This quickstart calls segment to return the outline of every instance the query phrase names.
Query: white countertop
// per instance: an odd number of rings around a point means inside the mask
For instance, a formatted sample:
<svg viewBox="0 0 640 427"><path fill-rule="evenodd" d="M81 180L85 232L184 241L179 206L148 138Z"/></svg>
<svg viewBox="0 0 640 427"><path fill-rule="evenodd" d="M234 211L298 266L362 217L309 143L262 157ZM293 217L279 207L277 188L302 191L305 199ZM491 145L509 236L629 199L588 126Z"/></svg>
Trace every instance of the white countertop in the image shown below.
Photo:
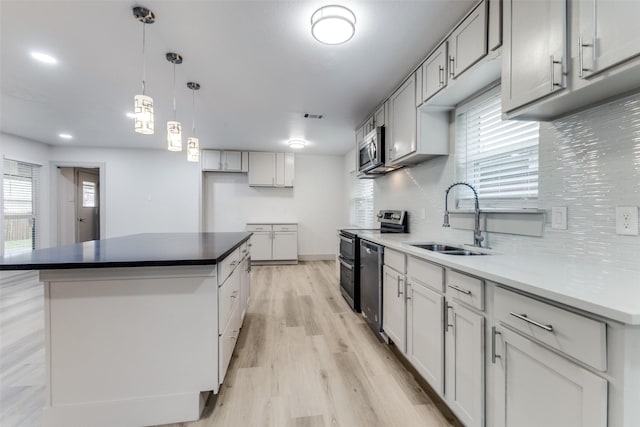
<svg viewBox="0 0 640 427"><path fill-rule="evenodd" d="M489 256L459 256L440 254L408 245L404 242L430 242L408 234L383 234L363 232L357 233L360 237L396 250L486 279L607 318L631 325L640 325L640 272L616 268L610 265L582 263L578 260L566 257L531 255L511 255L494 252Z"/></svg>

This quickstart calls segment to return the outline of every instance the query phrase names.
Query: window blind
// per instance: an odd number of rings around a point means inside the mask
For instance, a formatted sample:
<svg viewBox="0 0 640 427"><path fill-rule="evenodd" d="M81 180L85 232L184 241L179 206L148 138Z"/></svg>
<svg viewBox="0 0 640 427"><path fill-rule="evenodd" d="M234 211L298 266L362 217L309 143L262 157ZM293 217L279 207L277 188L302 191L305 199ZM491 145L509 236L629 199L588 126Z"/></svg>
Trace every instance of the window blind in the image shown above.
<svg viewBox="0 0 640 427"><path fill-rule="evenodd" d="M38 205L40 186L40 166L8 159L4 159L3 185L4 225L4 254L9 255L33 250L39 247L39 231L40 227L38 215Z"/></svg>
<svg viewBox="0 0 640 427"><path fill-rule="evenodd" d="M351 198L350 223L355 226L372 228L374 225L374 193L373 180L369 179L361 179L357 178L356 173L352 171L351 176Z"/></svg>
<svg viewBox="0 0 640 427"><path fill-rule="evenodd" d="M475 187L485 206L503 206L524 207L529 204L522 202L529 200L536 201L538 194L538 146L539 122L502 121L501 101L499 87L476 99L456 110L456 180L467 182ZM458 190L458 201L471 200L472 193Z"/></svg>

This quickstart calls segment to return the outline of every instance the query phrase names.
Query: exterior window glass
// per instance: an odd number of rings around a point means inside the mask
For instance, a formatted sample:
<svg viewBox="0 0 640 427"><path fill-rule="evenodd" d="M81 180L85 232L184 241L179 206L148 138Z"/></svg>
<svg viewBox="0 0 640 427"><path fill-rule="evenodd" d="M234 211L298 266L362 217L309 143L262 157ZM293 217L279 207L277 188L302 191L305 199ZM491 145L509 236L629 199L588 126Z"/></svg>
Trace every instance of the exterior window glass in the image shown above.
<svg viewBox="0 0 640 427"><path fill-rule="evenodd" d="M10 255L30 251L39 247L39 228L38 207L40 180L40 166L8 159L4 159L3 187L4 247L4 255Z"/></svg>

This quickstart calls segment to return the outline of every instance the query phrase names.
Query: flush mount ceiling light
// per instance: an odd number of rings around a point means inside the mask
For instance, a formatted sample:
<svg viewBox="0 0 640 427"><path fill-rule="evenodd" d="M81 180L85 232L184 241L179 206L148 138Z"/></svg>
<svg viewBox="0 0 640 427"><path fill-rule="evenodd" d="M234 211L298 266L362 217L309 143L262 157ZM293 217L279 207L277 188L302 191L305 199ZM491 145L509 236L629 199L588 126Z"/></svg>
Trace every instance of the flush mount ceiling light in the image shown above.
<svg viewBox="0 0 640 427"><path fill-rule="evenodd" d="M66 133L62 133L58 134L59 138L69 140L73 138L74 137L70 134Z"/></svg>
<svg viewBox="0 0 640 427"><path fill-rule="evenodd" d="M196 82L188 82L187 87L192 90L193 108L192 136L187 139L187 160L191 162L198 162L200 157L199 142L198 138L196 136L196 130L195 119L196 115L195 100L195 92L200 89L200 84Z"/></svg>
<svg viewBox="0 0 640 427"><path fill-rule="evenodd" d="M44 63L49 64L55 64L57 63L57 59L50 55L39 52L31 52L31 54L30 54L32 58Z"/></svg>
<svg viewBox="0 0 640 427"><path fill-rule="evenodd" d="M154 118L153 99L146 95L146 70L145 51L146 25L151 24L155 22L155 16L150 10L142 7L133 7L133 14L136 19L143 24L142 41L143 70L142 81L142 94L134 97L134 115L135 113L134 128L135 132L143 134L154 134Z"/></svg>
<svg viewBox="0 0 640 427"><path fill-rule="evenodd" d="M306 146L306 142L303 140L289 140L288 143L290 148L295 149L300 149L305 147Z"/></svg>
<svg viewBox="0 0 640 427"><path fill-rule="evenodd" d="M352 38L355 32L356 17L352 11L345 7L337 5L327 5L315 11L311 18L311 33L315 39L324 44L335 45L344 43Z"/></svg>
<svg viewBox="0 0 640 427"><path fill-rule="evenodd" d="M167 122L167 135L168 151L182 151L182 140L181 123L177 121L176 106L176 65L181 64L183 59L178 53L166 53L166 59L173 64L173 120Z"/></svg>

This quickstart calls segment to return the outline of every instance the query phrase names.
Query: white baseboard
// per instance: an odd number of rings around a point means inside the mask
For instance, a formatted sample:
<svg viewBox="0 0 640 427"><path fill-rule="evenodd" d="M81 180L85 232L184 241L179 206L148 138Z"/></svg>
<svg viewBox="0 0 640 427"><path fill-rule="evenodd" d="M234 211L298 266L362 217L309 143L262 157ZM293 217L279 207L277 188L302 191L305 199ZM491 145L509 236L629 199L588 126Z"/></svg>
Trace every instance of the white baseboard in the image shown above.
<svg viewBox="0 0 640 427"><path fill-rule="evenodd" d="M318 255L299 255L299 261L326 261L328 260L333 261L337 258L335 254L320 254Z"/></svg>

